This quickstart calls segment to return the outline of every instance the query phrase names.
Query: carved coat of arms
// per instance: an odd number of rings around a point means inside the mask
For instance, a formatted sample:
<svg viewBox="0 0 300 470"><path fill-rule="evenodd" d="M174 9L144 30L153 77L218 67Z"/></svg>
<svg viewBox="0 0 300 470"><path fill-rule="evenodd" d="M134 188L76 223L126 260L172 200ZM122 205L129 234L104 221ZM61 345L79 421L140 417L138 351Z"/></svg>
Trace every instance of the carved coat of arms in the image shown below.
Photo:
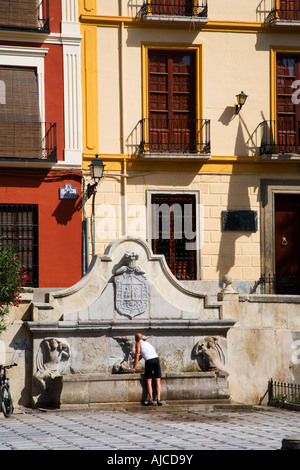
<svg viewBox="0 0 300 470"><path fill-rule="evenodd" d="M124 256L125 261L125 265L120 268L116 271L114 279L115 287L115 299L116 309L120 314L128 316L132 318L147 311L148 305L148 290L147 279L143 270L135 265L136 261L138 258L138 254L134 252L126 252Z"/></svg>

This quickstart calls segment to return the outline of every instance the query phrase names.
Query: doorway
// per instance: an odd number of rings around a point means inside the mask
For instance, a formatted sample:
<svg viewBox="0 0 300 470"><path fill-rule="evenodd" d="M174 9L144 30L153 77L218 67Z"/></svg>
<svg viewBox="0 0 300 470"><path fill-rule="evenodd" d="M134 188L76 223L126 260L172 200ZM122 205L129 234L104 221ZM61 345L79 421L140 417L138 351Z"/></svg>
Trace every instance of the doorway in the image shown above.
<svg viewBox="0 0 300 470"><path fill-rule="evenodd" d="M277 294L288 294L295 295L300 294L300 206L300 194L287 194L277 193L275 196L275 282L275 290Z"/></svg>

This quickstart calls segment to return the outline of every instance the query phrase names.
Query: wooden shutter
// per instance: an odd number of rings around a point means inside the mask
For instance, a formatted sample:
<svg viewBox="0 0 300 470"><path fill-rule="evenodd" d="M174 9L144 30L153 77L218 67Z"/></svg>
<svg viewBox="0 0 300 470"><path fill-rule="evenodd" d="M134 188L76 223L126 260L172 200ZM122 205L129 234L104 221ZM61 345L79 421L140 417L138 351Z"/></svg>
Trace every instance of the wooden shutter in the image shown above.
<svg viewBox="0 0 300 470"><path fill-rule="evenodd" d="M38 29L38 4L37 0L0 0L0 27L5 27L25 29Z"/></svg>
<svg viewBox="0 0 300 470"><path fill-rule="evenodd" d="M23 67L12 67L0 66L0 84L1 88L0 111L0 157L29 158L40 158L42 145L41 142L41 129L37 78L35 69Z"/></svg>
<svg viewBox="0 0 300 470"><path fill-rule="evenodd" d="M300 112L300 106L293 102L293 94L295 90L292 86L293 82L300 79L300 56L294 55L288 55L278 54L277 57L277 139L278 151L289 153L299 151L299 134Z"/></svg>
<svg viewBox="0 0 300 470"><path fill-rule="evenodd" d="M193 53L186 52L160 51L149 51L149 145L151 151L166 152L191 152L195 151L195 133L196 129L195 114L195 58Z"/></svg>
<svg viewBox="0 0 300 470"><path fill-rule="evenodd" d="M172 272L178 279L185 280L189 280L196 279L196 216L195 197L192 195L172 195L156 194L152 196L152 249L155 254L163 254Z"/></svg>
<svg viewBox="0 0 300 470"><path fill-rule="evenodd" d="M280 16L279 14L280 19L290 20L291 21L295 21L300 20L300 0L280 0Z"/></svg>
<svg viewBox="0 0 300 470"><path fill-rule="evenodd" d="M192 16L193 12L194 0L151 0L151 10L152 14L182 16Z"/></svg>

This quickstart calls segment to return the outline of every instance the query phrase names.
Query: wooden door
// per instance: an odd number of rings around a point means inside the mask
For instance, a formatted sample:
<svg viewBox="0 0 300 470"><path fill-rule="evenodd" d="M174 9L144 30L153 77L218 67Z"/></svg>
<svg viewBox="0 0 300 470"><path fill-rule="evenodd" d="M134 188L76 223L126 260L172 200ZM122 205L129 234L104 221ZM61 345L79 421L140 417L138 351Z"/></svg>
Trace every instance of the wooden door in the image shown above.
<svg viewBox="0 0 300 470"><path fill-rule="evenodd" d="M279 14L280 19L295 21L300 20L300 0L280 0L280 16Z"/></svg>
<svg viewBox="0 0 300 470"><path fill-rule="evenodd" d="M277 121L276 125L277 129L277 144L279 153L299 153L300 149L299 143L300 117L300 106L294 98L292 94L296 91L292 84L296 81L300 79L300 55L278 54L277 59Z"/></svg>
<svg viewBox="0 0 300 470"><path fill-rule="evenodd" d="M194 0L151 0L151 8L152 14L176 16L192 16L193 12Z"/></svg>
<svg viewBox="0 0 300 470"><path fill-rule="evenodd" d="M195 137L196 133L195 110L195 59L193 53L185 52L161 51L150 51L149 56L149 142L150 151L183 153L196 151L196 146Z"/></svg>
<svg viewBox="0 0 300 470"><path fill-rule="evenodd" d="M275 259L276 281L276 293L289 294L300 294L300 207L300 195L296 194L277 194L275 197Z"/></svg>

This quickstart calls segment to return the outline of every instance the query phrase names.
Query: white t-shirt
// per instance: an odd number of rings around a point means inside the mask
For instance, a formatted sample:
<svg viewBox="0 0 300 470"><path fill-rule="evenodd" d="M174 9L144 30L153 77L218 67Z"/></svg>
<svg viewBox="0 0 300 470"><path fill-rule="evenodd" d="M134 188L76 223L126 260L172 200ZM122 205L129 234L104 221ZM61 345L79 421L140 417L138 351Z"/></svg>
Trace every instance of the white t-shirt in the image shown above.
<svg viewBox="0 0 300 470"><path fill-rule="evenodd" d="M158 356L154 348L150 343L146 342L143 340L140 341L141 345L141 354L145 361L158 357Z"/></svg>

